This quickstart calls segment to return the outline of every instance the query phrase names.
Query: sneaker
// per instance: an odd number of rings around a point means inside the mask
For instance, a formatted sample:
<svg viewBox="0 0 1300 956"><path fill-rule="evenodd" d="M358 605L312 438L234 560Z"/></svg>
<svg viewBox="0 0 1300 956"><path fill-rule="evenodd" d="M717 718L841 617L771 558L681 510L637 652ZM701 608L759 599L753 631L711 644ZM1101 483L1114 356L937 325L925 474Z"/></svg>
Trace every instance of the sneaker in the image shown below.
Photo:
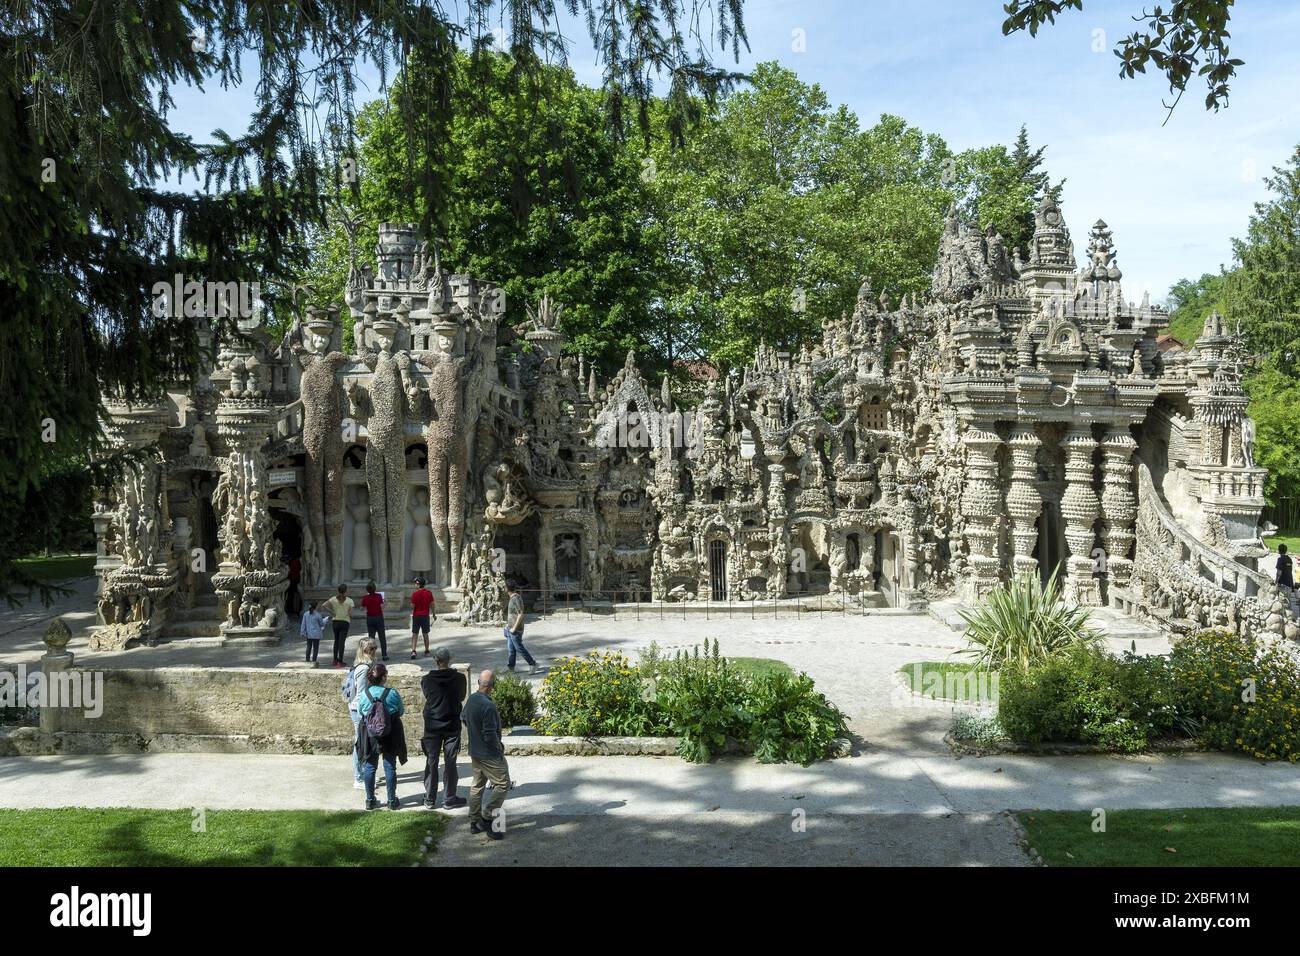
<svg viewBox="0 0 1300 956"><path fill-rule="evenodd" d="M467 799L456 796L452 796L444 799L442 806L443 809L455 809L467 806Z"/></svg>
<svg viewBox="0 0 1300 956"><path fill-rule="evenodd" d="M360 780L355 780L353 786L353 790L359 790L364 791L365 787L364 782Z"/></svg>
<svg viewBox="0 0 1300 956"><path fill-rule="evenodd" d="M529 671L527 672L531 675L535 675L539 670L538 665L534 664L529 666Z"/></svg>
<svg viewBox="0 0 1300 956"><path fill-rule="evenodd" d="M493 840L499 841L504 839L504 833L494 829L489 826L484 828L484 831L489 838Z"/></svg>
<svg viewBox="0 0 1300 956"><path fill-rule="evenodd" d="M390 810L395 811L400 809L400 802L396 799L394 799L389 801L387 805Z"/></svg>
<svg viewBox="0 0 1300 956"><path fill-rule="evenodd" d="M386 662L390 660L387 654L383 654L382 656L382 660Z"/></svg>
<svg viewBox="0 0 1300 956"><path fill-rule="evenodd" d="M433 810L437 808L437 804L431 801L425 800L422 804L423 808L429 810Z"/></svg>
<svg viewBox="0 0 1300 956"><path fill-rule="evenodd" d="M417 659L417 654L414 652L412 652L410 657L411 661Z"/></svg>
<svg viewBox="0 0 1300 956"><path fill-rule="evenodd" d="M376 809L379 804L378 800L373 798L367 798L365 802L365 809L368 811Z"/></svg>
<svg viewBox="0 0 1300 956"><path fill-rule="evenodd" d="M476 834L483 833L487 829L478 819L472 819L470 822L470 829L471 833Z"/></svg>

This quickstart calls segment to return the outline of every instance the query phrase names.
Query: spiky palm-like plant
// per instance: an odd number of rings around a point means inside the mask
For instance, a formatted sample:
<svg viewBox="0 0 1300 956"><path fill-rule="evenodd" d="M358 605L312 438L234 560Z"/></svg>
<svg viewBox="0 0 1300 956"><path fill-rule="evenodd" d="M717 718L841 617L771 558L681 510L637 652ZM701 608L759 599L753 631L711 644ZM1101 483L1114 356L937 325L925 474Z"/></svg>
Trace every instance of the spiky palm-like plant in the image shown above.
<svg viewBox="0 0 1300 956"><path fill-rule="evenodd" d="M1055 570L1044 584L1036 574L1021 574L994 590L972 611L958 611L967 624L966 635L972 646L959 653L971 656L977 668L989 670L1015 669L1023 672L1036 662L1074 647L1094 643L1098 635L1089 627L1091 612L1085 607L1067 605L1062 598Z"/></svg>

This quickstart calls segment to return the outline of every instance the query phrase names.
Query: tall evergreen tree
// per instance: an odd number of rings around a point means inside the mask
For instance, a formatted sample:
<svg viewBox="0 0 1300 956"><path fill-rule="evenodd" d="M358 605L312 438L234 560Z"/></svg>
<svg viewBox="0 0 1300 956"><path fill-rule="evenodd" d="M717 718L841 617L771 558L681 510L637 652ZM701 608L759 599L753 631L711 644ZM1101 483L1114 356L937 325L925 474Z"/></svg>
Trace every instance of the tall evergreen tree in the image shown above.
<svg viewBox="0 0 1300 956"><path fill-rule="evenodd" d="M459 49L486 50L498 24L518 68L525 75L566 54L554 0L471 0L454 8L418 0L316 0L306 4L233 0L60 0L9 0L0 23L0 304L6 319L0 326L0 596L36 585L13 563L24 543L14 528L49 526L57 482L79 481L98 446L101 390L132 400L150 399L198 366L198 340L192 320L153 313L153 283L172 279L259 282L269 311L283 310L288 289L305 264L312 229L326 223L327 200L347 187L341 160L355 151L355 65L374 63L383 79L408 60L420 62L419 76L405 87L401 113L412 145L409 187L425 198L419 214L425 233L434 231L442 173L438 150L460 105L450 94ZM701 103L710 103L738 77L709 63L714 42L736 55L745 41L740 0L709 4L715 32L699 33L699 0L566 0L567 10L585 14L604 72L603 107L619 134L648 129L647 109L656 77L667 87L666 124L675 139L682 139ZM176 85L228 87L247 80L255 87L256 105L244 132L215 131L207 144L176 132L169 119ZM203 178L204 191L187 190L178 184L191 174Z"/></svg>

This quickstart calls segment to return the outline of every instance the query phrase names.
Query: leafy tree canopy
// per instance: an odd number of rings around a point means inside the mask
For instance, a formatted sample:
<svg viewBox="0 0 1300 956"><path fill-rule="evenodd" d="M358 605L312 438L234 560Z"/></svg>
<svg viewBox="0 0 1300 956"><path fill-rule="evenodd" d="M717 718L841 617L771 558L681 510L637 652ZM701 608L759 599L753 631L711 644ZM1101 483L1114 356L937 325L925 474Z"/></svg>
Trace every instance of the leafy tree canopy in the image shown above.
<svg viewBox="0 0 1300 956"><path fill-rule="evenodd" d="M1167 5L1156 5L1149 12L1145 7L1132 18L1143 27L1119 41L1114 51L1121 62L1119 73L1122 78L1131 78L1151 65L1166 77L1174 101L1166 105L1171 114L1194 76L1203 78L1207 88L1205 107L1216 111L1228 103L1229 84L1243 60L1231 58L1228 45L1230 12L1235 0L1173 0ZM1057 15L1067 10L1083 11L1083 0L1011 0L1002 6L1007 15L1002 27L1004 35L1023 30L1034 36L1044 24L1054 24Z"/></svg>
<svg viewBox="0 0 1300 956"><path fill-rule="evenodd" d="M444 206L440 145L462 105L451 94L461 49L483 53L494 41L506 46L521 77L537 75L545 62L562 62L569 46L559 33L555 0L471 0L453 5L431 0L321 0L291 4L253 0L59 0L10 0L0 21L0 304L0 544L0 596L34 585L15 567L17 525L54 528L52 509L67 496L49 490L58 481L79 481L100 442L100 394L105 391L130 400L149 399L199 366L198 336L190 318L154 314L152 287L179 274L187 281L258 282L266 309L278 314L307 261L308 243L327 226L327 201L351 186L343 172L356 140L356 66L374 64L384 84L392 70L412 61L421 66L405 86L401 114L411 146L406 195L425 199L416 211L427 234ZM616 138L648 133L651 91L657 80L666 92L658 104L666 136L680 143L697 113L729 88L738 76L709 62L715 45L736 57L745 41L741 0L563 0L567 12L582 15L602 67L601 111ZM206 143L177 132L171 121L172 90L179 85L226 89L245 81L255 89L255 107L245 131L215 130ZM201 178L202 191L179 186L192 176Z"/></svg>

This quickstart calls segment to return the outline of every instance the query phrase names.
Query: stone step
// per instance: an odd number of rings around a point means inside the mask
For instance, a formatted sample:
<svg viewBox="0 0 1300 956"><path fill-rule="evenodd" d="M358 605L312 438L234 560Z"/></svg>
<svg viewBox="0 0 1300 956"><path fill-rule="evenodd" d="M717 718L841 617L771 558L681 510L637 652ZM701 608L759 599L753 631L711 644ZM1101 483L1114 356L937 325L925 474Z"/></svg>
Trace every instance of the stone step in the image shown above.
<svg viewBox="0 0 1300 956"><path fill-rule="evenodd" d="M221 616L216 607L205 607L180 608L170 611L167 620L171 623L220 621Z"/></svg>
<svg viewBox="0 0 1300 956"><path fill-rule="evenodd" d="M928 613L955 632L962 633L967 629L967 622L960 616L959 610L963 606L955 600L946 600L942 601L930 601L928 608Z"/></svg>
<svg viewBox="0 0 1300 956"><path fill-rule="evenodd" d="M1105 607L1091 608L1093 626L1108 638L1139 641L1146 640L1159 639L1164 636L1159 629L1147 623L1126 615L1120 609Z"/></svg>
<svg viewBox="0 0 1300 956"><path fill-rule="evenodd" d="M221 638L220 620L209 620L169 621L164 625L162 637L166 640L186 640L198 638Z"/></svg>

